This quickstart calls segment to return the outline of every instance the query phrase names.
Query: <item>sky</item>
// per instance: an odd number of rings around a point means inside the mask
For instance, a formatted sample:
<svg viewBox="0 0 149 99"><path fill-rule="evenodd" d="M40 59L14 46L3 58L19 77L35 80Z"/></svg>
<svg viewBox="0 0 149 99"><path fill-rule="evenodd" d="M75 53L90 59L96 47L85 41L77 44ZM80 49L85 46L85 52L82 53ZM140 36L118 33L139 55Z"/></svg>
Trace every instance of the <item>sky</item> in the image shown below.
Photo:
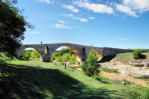
<svg viewBox="0 0 149 99"><path fill-rule="evenodd" d="M33 25L33 29L27 29L25 33L25 38L22 44L40 44L41 42L46 43L71 43L85 45L91 45L98 47L103 47L126 48L149 48L149 0L18 0L17 6L21 11L27 21Z"/></svg>

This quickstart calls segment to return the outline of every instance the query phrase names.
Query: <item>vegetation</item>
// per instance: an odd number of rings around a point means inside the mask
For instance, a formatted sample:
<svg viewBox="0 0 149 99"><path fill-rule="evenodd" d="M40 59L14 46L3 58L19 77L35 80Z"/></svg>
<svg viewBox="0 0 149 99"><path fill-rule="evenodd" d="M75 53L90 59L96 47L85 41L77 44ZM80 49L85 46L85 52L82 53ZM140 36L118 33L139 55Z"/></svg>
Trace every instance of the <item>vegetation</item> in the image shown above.
<svg viewBox="0 0 149 99"><path fill-rule="evenodd" d="M12 3L7 0L5 0L0 2L0 41L1 39L0 44L0 52L6 52L11 55L15 55L16 49L20 48L21 42L24 38L24 33L26 30L27 25L29 27L30 27L28 23L25 20L24 16L20 13L19 9L13 6L13 3Z"/></svg>
<svg viewBox="0 0 149 99"><path fill-rule="evenodd" d="M75 99L83 99L81 98L90 99L147 99L149 98L144 98L147 93L147 89L140 86L137 86L133 84L128 84L124 85L120 82L122 81L112 80L108 79L101 76L100 75L98 80L96 80L92 77L85 76L83 72L73 68L68 67L66 71L62 65L55 66L55 65L47 63L39 62L35 62L29 61L31 62L21 61L12 61L12 62L4 66L0 66L0 69L4 75L0 75L0 98L3 99L29 99L27 98L34 99L70 99L68 98Z"/></svg>
<svg viewBox="0 0 149 99"><path fill-rule="evenodd" d="M40 59L40 53L36 50L25 50L23 51L22 51L20 55L20 59L23 60L27 61L34 60L39 61Z"/></svg>
<svg viewBox="0 0 149 99"><path fill-rule="evenodd" d="M97 60L98 58L93 50L91 51L90 51L87 57L87 61L83 63L81 67L82 69L85 73L85 74L89 76L98 75L100 71L99 70L100 65L97 63Z"/></svg>
<svg viewBox="0 0 149 99"><path fill-rule="evenodd" d="M121 53L116 55L112 60L114 61L115 59L116 63L118 61L123 63L128 64L131 62L129 61L143 62L147 62L149 59L149 53L142 53L143 57L140 59L134 59L134 52L129 52L127 53Z"/></svg>
<svg viewBox="0 0 149 99"><path fill-rule="evenodd" d="M149 53L149 49L132 49L135 51L142 53Z"/></svg>
<svg viewBox="0 0 149 99"><path fill-rule="evenodd" d="M65 62L69 62L69 64L75 64L76 62L76 57L71 50L72 49L64 48L61 50L57 51L52 54L51 59L52 62L55 61L63 63Z"/></svg>
<svg viewBox="0 0 149 99"><path fill-rule="evenodd" d="M119 73L117 69L110 69L105 67L101 67L101 69L99 70L111 73Z"/></svg>
<svg viewBox="0 0 149 99"><path fill-rule="evenodd" d="M136 59L142 59L146 57L142 54L142 50L135 50L133 53L133 58Z"/></svg>
<svg viewBox="0 0 149 99"><path fill-rule="evenodd" d="M5 62L11 61L11 59L7 53L2 53L1 51L0 56L0 64L7 63Z"/></svg>

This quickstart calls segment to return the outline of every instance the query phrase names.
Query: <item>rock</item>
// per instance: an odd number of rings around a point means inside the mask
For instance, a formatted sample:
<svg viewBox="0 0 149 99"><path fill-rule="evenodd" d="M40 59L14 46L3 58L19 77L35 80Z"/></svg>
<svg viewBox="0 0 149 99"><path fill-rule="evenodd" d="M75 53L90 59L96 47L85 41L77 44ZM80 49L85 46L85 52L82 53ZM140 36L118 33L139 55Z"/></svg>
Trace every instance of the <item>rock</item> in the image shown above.
<svg viewBox="0 0 149 99"><path fill-rule="evenodd" d="M142 62L143 66L145 67L149 67L149 62Z"/></svg>

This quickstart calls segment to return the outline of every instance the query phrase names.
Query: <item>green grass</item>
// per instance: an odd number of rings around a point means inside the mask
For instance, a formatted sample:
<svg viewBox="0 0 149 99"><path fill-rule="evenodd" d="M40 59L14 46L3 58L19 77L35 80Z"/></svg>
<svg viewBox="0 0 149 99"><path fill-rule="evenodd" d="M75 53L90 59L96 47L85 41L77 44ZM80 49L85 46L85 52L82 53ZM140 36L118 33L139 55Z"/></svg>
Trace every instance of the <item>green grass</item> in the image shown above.
<svg viewBox="0 0 149 99"><path fill-rule="evenodd" d="M129 52L127 53L123 53L117 54L114 58L114 60L119 61L123 63L128 64L131 62L129 61L135 61L133 60L140 62L148 62L149 58L149 53L142 53L145 57L145 59L134 59L133 54L133 52Z"/></svg>
<svg viewBox="0 0 149 99"><path fill-rule="evenodd" d="M17 61L13 61L8 64L2 65L0 67L1 76L0 74L0 99L141 99L138 97L143 97L146 90L146 88L132 84L127 85L123 85L120 81L115 81L107 79L103 77L102 76L99 80L95 80L95 78L90 77L86 76L83 72L78 70L74 68L69 67L65 70L63 65L55 65L48 63L39 62Z"/></svg>
<svg viewBox="0 0 149 99"><path fill-rule="evenodd" d="M103 71L111 73L119 73L117 69L110 69L105 67L101 67L100 70Z"/></svg>

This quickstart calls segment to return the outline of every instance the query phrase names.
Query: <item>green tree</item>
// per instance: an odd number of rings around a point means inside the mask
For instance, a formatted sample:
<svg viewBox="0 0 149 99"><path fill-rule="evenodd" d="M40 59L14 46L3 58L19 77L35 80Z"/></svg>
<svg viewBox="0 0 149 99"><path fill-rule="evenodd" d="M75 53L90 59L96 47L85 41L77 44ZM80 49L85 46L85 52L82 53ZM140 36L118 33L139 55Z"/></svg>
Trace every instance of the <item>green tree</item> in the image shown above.
<svg viewBox="0 0 149 99"><path fill-rule="evenodd" d="M16 50L20 47L21 43L21 42L24 38L24 32L26 31L26 27L29 27L30 29L30 26L25 20L24 16L20 13L19 9L13 6L13 3L12 3L7 0L2 1L2 0L0 2L0 52L6 52L11 55L15 55Z"/></svg>
<svg viewBox="0 0 149 99"><path fill-rule="evenodd" d="M21 52L20 57L21 60L29 61L32 53L33 53L33 50L25 50Z"/></svg>
<svg viewBox="0 0 149 99"><path fill-rule="evenodd" d="M37 50L33 50L33 52L32 52L30 57L29 60L34 60L39 61L40 59L40 54Z"/></svg>
<svg viewBox="0 0 149 99"><path fill-rule="evenodd" d="M87 57L87 61L83 63L81 67L83 71L84 71L86 75L91 76L97 75L100 71L99 68L100 66L97 62L98 57L96 55L94 51L90 51Z"/></svg>

